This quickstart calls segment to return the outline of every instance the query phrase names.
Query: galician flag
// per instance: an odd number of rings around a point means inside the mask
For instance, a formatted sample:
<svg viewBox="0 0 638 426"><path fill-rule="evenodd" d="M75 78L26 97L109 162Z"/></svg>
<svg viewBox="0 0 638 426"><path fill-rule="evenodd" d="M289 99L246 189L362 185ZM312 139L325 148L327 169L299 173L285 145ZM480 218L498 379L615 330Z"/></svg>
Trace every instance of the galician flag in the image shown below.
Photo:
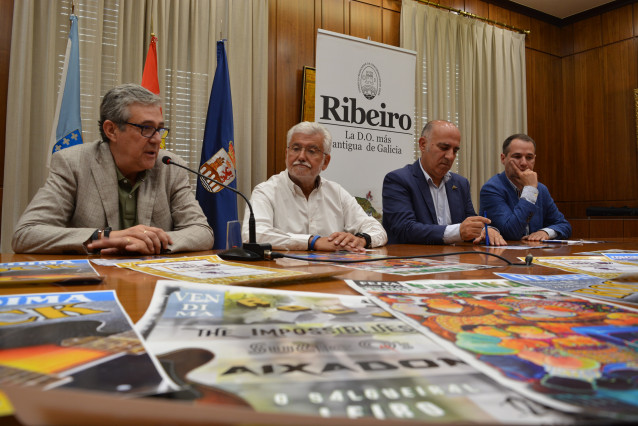
<svg viewBox="0 0 638 426"><path fill-rule="evenodd" d="M80 108L80 77L79 54L78 19L74 14L70 15L71 27L66 48L65 59L60 84L57 103L51 135L47 160L47 167L49 166L51 155L60 150L83 142L82 135Z"/></svg>
<svg viewBox="0 0 638 426"><path fill-rule="evenodd" d="M229 75L224 41L220 39L217 43L217 64L209 102L201 156L199 172L226 185L236 188L236 178L233 117ZM200 177L196 190L196 197L214 232L215 238L214 249L225 249L226 237L226 222L238 219L236 194L231 191Z"/></svg>

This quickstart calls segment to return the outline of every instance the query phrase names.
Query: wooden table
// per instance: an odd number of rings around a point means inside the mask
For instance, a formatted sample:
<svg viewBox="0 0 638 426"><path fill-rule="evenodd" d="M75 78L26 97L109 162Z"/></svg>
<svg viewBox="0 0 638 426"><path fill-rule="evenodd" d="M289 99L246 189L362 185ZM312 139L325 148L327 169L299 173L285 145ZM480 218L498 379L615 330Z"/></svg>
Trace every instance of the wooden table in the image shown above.
<svg viewBox="0 0 638 426"><path fill-rule="evenodd" d="M497 267L488 269L427 275L411 276L410 279L451 279L498 278L493 272L533 274L554 274L565 273L556 269L539 266L509 266L501 259L483 254L487 252L499 255L514 263L522 263L517 257L525 257L527 253L537 256L567 256L586 251L611 249L638 250L638 239L631 240L623 239L611 242L577 245L555 244L550 248L523 250L511 250L499 248L487 248L470 244L447 245L443 246L431 245L391 245L373 250L373 253L395 256L417 256L450 253L450 255L433 258L447 261L491 265ZM146 310L151 299L158 277L136 271L109 266L94 266L99 274L105 276L104 283L88 285L57 285L44 284L1 286L0 295L13 294L68 291L115 290L120 301L133 321L138 321ZM344 283L344 279L367 280L402 280L400 276L358 270L354 269L344 274L315 281L276 285L271 287L290 290L344 294L357 294ZM80 256L13 254L0 254L0 263L77 258L99 258L95 256ZM281 267L274 261L257 261L249 264L277 268ZM217 252L212 251L174 254L175 257L187 255L209 255ZM315 266L295 267L295 269L310 272L317 270ZM451 254L460 251L474 253L457 255ZM288 252L292 255L301 253Z"/></svg>
<svg viewBox="0 0 638 426"><path fill-rule="evenodd" d="M441 254L448 254L434 259L447 261L491 265L495 268L468 271L412 276L409 279L452 279L499 278L493 273L498 272L547 275L565 273L557 269L534 265L530 266L515 266L507 264L503 259L486 255L485 252L499 255L514 263L523 263L517 258L524 257L529 253L536 257L555 256L567 256L587 251L615 249L638 251L638 238L617 240L594 244L571 245L563 244L554 244L549 248L530 248L530 250L511 250L499 248L489 248L467 244L439 246L429 245L391 245L372 251L378 254L385 254L389 256L419 256ZM108 266L96 266L95 269L106 278L102 283L89 285L82 284L64 285L41 284L27 285L1 285L0 295L70 291L115 290L121 303L133 322L138 321L146 310L152 297L158 277L131 270ZM290 290L344 294L357 294L344 283L343 279L366 280L388 280L393 281L406 280L401 276L352 269L341 275L309 281L295 282L283 285L279 284L271 287ZM78 258L87 258L87 256L67 256L16 254L0 254L0 263ZM258 261L250 264L277 268L281 267L274 261ZM187 255L191 256L215 254L214 251L175 254L175 257ZM311 272L322 266L310 266L295 267L295 269ZM3 424L19 424L14 417L3 417ZM97 257L88 255L89 260ZM453 254L459 252L471 252L462 254ZM293 255L301 253L289 252Z"/></svg>

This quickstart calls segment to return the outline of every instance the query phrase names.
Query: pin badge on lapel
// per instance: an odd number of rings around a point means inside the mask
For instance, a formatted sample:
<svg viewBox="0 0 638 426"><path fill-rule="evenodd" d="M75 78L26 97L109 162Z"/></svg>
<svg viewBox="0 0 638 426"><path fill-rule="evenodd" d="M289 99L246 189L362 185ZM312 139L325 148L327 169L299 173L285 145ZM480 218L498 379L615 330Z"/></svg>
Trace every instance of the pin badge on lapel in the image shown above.
<svg viewBox="0 0 638 426"><path fill-rule="evenodd" d="M454 184L452 187L452 190L456 190L457 188Z"/></svg>

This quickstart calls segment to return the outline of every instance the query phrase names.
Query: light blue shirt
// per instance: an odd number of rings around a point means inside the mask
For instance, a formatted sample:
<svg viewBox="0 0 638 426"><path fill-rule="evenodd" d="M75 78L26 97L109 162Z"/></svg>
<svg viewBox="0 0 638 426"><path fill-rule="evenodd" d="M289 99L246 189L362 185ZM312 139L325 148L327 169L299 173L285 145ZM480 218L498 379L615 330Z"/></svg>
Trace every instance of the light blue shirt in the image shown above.
<svg viewBox="0 0 638 426"><path fill-rule="evenodd" d="M524 186L522 191L519 191L515 184L508 178L509 183L513 186L520 198L522 198L531 203L535 205L539 192L538 188L531 186ZM556 231L550 228L542 228L541 230L547 232L549 239L555 239L557 235ZM525 235L529 235L529 222L526 226L526 230Z"/></svg>

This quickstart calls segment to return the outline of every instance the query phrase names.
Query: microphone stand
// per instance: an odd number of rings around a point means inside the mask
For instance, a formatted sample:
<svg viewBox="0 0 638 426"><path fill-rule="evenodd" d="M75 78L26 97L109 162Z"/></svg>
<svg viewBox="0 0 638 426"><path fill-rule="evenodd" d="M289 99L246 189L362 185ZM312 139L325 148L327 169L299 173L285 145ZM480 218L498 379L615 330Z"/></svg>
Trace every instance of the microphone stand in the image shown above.
<svg viewBox="0 0 638 426"><path fill-rule="evenodd" d="M265 259L266 252L270 252L272 248L271 244L256 242L256 228L255 219L252 206L246 196L238 190L213 179L187 167L173 162L170 156L163 156L162 163L169 165L173 165L184 169L198 176L230 190L241 196L245 201L249 209L249 241L242 244L242 247L234 247L218 253L219 257L225 260L256 261Z"/></svg>

